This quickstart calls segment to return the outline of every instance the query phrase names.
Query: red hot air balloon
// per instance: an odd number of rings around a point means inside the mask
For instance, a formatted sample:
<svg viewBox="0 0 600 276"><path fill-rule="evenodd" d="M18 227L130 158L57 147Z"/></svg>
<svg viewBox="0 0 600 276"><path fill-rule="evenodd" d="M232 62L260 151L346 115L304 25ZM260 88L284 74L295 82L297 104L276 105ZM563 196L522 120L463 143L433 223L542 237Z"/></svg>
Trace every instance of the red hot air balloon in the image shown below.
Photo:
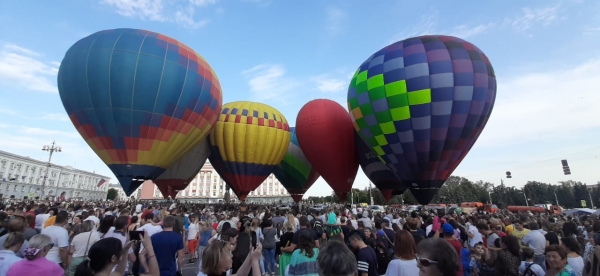
<svg viewBox="0 0 600 276"><path fill-rule="evenodd" d="M303 152L312 165L317 170L338 196L341 201L345 201L347 193L351 191L352 186L358 170L358 162L355 144L355 131L349 114L342 106L333 101L325 99L318 99L309 102L303 106L298 115L296 121L296 133L298 141Z"/></svg>

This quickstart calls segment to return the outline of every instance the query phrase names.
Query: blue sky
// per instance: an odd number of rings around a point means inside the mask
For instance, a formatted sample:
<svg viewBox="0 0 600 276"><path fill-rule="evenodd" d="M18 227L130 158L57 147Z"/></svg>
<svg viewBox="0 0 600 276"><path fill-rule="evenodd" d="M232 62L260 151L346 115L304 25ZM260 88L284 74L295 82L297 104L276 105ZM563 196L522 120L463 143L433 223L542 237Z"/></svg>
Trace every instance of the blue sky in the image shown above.
<svg viewBox="0 0 600 276"><path fill-rule="evenodd" d="M498 183L508 169L514 177L504 183L519 187L531 179L551 183L571 179L591 184L600 181L600 53L600 3L596 1L348 1L174 0L103 0L99 1L40 1L34 3L23 1L1 1L0 9L0 149L42 160L48 157L40 148L54 140L65 149L53 159L56 163L98 172L115 178L110 171L85 143L69 121L60 101L56 86L56 73L66 50L76 41L99 30L125 27L145 29L168 35L192 47L206 59L220 78L225 102L248 100L263 102L280 110L293 125L299 109L308 101L318 98L332 99L346 107L346 90L352 73L370 54L391 43L409 37L426 34L454 35L472 42L488 55L497 74L498 88L496 103L488 124L475 146L453 174L471 179ZM329 195L331 190L321 178L309 191L307 195ZM568 158L573 176L563 176L560 161ZM369 184L367 179L360 170L354 186L361 189Z"/></svg>

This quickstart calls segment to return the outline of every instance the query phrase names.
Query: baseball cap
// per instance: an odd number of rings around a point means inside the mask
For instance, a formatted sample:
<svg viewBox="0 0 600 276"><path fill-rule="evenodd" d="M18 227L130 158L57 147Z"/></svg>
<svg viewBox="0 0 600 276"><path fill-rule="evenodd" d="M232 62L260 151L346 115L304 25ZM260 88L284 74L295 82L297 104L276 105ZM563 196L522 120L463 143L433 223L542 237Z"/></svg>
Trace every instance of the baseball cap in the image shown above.
<svg viewBox="0 0 600 276"><path fill-rule="evenodd" d="M454 234L454 230L453 226L448 223L446 223L443 225L443 229L442 229L444 234Z"/></svg>
<svg viewBox="0 0 600 276"><path fill-rule="evenodd" d="M382 221L382 223L387 223L388 225L391 224L391 220L390 222L389 218L384 218Z"/></svg>

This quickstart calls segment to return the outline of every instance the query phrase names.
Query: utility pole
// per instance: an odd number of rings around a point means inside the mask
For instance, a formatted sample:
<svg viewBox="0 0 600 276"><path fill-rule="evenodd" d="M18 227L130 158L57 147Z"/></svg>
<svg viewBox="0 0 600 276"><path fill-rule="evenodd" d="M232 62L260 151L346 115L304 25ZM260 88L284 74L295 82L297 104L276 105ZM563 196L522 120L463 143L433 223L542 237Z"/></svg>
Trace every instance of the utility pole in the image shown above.
<svg viewBox="0 0 600 276"><path fill-rule="evenodd" d="M588 193L590 200L591 208L594 209L594 207L592 197L590 192L589 191L588 189Z"/></svg>
<svg viewBox="0 0 600 276"><path fill-rule="evenodd" d="M558 206L560 206L557 198L556 191L557 190L553 189L553 190L555 196L556 204Z"/></svg>
<svg viewBox="0 0 600 276"><path fill-rule="evenodd" d="M371 180L369 183L369 193L370 201L370 205L374 205L372 194L372 193L371 189L372 191Z"/></svg>
<svg viewBox="0 0 600 276"><path fill-rule="evenodd" d="M529 206L528 201L524 188L523 189L523 193L526 203L527 206Z"/></svg>
<svg viewBox="0 0 600 276"><path fill-rule="evenodd" d="M51 145L44 145L42 149L44 151L48 151L49 153L49 158L47 163L47 167L44 178L42 184L42 192L41 197L44 197L45 193L45 187L49 172L51 165L51 159L54 152L62 152L62 148L56 145L55 141L53 141Z"/></svg>

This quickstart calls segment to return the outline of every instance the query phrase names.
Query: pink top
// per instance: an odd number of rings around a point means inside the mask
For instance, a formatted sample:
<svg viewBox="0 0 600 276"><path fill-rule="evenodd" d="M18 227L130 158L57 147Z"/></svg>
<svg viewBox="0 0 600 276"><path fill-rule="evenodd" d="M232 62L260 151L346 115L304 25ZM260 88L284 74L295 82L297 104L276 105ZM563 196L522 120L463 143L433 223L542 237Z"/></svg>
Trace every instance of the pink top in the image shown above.
<svg viewBox="0 0 600 276"><path fill-rule="evenodd" d="M13 264L8 271L6 275L9 276L36 275L53 276L64 276L64 271L58 264L48 260L44 257L39 257L33 260L23 259Z"/></svg>

